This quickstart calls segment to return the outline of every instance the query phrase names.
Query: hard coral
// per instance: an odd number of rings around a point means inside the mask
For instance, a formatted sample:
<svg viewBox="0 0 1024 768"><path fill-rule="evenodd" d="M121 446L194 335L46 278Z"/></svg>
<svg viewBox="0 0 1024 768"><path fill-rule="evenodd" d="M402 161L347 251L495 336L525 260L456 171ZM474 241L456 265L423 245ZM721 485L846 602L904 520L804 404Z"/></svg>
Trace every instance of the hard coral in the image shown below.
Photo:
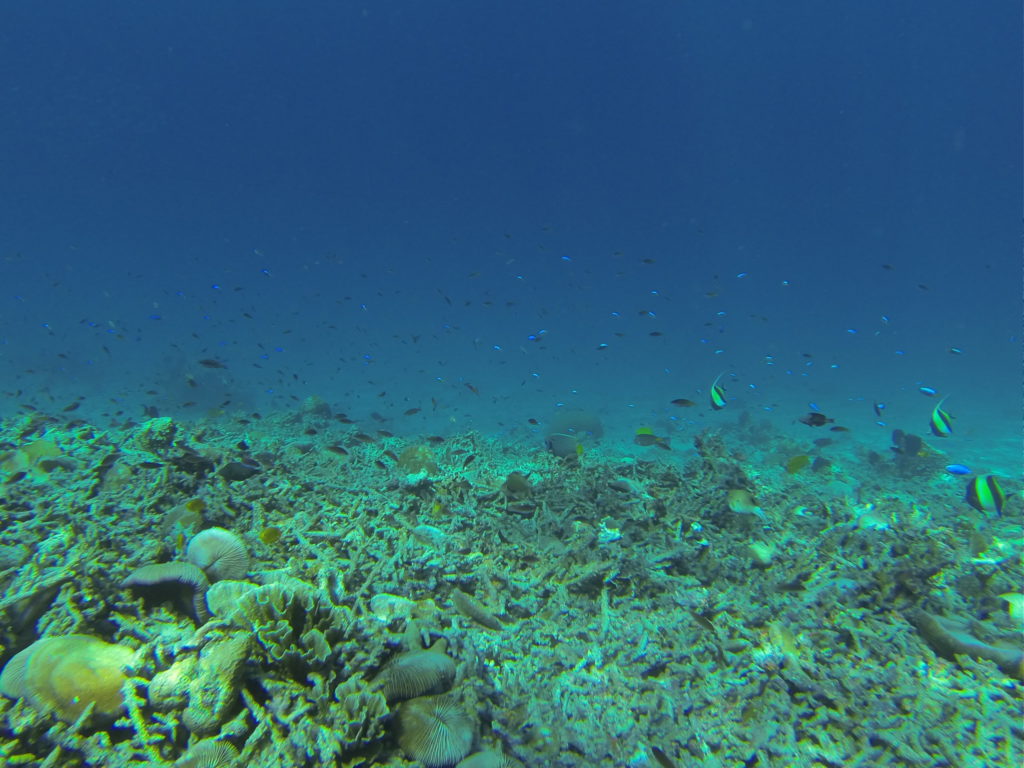
<svg viewBox="0 0 1024 768"><path fill-rule="evenodd" d="M406 702L398 709L399 743L406 755L430 768L453 765L468 755L472 747L474 739L474 724L471 718L451 695L441 695L416 698Z"/></svg>
<svg viewBox="0 0 1024 768"><path fill-rule="evenodd" d="M95 720L114 720L121 712L124 705L121 690L126 679L125 670L132 664L135 654L132 648L108 643L88 635L69 635L58 637L48 637L37 641L11 658L0 674L0 694L13 698L23 698L38 712L52 712L63 721L75 722L90 704L94 704L92 715Z"/></svg>
<svg viewBox="0 0 1024 768"><path fill-rule="evenodd" d="M388 701L392 701L420 696L427 693L444 691L450 688L456 674L455 662L446 653L446 641L438 640L430 649L408 651L398 654L384 669L377 678Z"/></svg>
<svg viewBox="0 0 1024 768"><path fill-rule="evenodd" d="M974 636L969 622L932 614L922 610L910 612L909 618L920 634L938 655L955 660L957 655L961 654L992 661L1005 673L1020 680L1024 680L1024 651L1018 647L1008 647L988 643Z"/></svg>
<svg viewBox="0 0 1024 768"><path fill-rule="evenodd" d="M398 470L404 475L416 475L424 473L429 476L436 474L439 470L438 466L430 449L423 445L409 445L400 454L397 462Z"/></svg>
<svg viewBox="0 0 1024 768"><path fill-rule="evenodd" d="M182 716L182 723L192 733L198 735L209 735L217 732L223 722L227 720L237 700L241 682L242 667L250 651L250 636L246 633L238 633L217 639L205 646L200 653L198 667L188 686L189 703Z"/></svg>
<svg viewBox="0 0 1024 768"><path fill-rule="evenodd" d="M207 595L209 608L216 618L229 622L254 634L259 651L273 661L308 665L314 668L328 666L341 648L346 629L354 624L349 609L333 604L327 594L293 578L260 586L234 581L221 581L212 586Z"/></svg>
<svg viewBox="0 0 1024 768"><path fill-rule="evenodd" d="M205 623L210 617L206 601L206 593L209 586L209 581L202 569L193 563L171 562L144 566L133 571L121 584L126 587L155 587L162 584L175 583L190 587L193 591L193 608L200 623Z"/></svg>
<svg viewBox="0 0 1024 768"><path fill-rule="evenodd" d="M240 579L244 577L249 568L249 558L244 542L235 534L225 529L216 527L203 530L189 541L186 552L186 559L203 570L211 581Z"/></svg>
<svg viewBox="0 0 1024 768"><path fill-rule="evenodd" d="M174 763L174 768L226 768L237 764L239 756L238 750L229 742L210 739L204 739L193 744L186 753Z"/></svg>

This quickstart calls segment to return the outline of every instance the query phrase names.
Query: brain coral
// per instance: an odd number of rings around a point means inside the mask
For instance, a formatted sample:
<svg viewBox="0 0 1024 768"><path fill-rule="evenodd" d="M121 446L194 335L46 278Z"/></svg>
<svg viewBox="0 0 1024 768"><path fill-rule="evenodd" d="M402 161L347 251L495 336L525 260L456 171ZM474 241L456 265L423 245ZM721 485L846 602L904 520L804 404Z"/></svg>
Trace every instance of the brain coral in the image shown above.
<svg viewBox="0 0 1024 768"><path fill-rule="evenodd" d="M70 723L78 719L89 704L94 703L93 719L110 719L117 718L124 706L121 689L126 678L125 671L132 663L135 654L132 648L108 643L86 634L44 638L37 641L11 658L0 674L0 693L11 698L23 698L38 712L52 712L60 719Z"/></svg>

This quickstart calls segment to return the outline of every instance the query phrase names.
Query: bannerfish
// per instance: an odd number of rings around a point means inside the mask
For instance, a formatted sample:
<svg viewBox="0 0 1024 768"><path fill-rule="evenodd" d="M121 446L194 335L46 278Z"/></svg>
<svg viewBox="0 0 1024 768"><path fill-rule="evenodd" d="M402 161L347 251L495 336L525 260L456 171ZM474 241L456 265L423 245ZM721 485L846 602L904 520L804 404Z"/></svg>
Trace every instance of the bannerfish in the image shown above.
<svg viewBox="0 0 1024 768"><path fill-rule="evenodd" d="M941 408L947 398L943 398L935 407L932 412L929 425L933 435L937 437L949 437L952 433L951 416Z"/></svg>
<svg viewBox="0 0 1024 768"><path fill-rule="evenodd" d="M718 383L725 372L721 372L715 379L710 388L709 396L711 407L715 410L721 410L726 406L725 393L724 388Z"/></svg>
<svg viewBox="0 0 1024 768"><path fill-rule="evenodd" d="M974 478L968 482L965 497L967 503L980 512L995 511L997 515L1001 515L1002 508L1005 502L1005 495L994 475L987 475Z"/></svg>

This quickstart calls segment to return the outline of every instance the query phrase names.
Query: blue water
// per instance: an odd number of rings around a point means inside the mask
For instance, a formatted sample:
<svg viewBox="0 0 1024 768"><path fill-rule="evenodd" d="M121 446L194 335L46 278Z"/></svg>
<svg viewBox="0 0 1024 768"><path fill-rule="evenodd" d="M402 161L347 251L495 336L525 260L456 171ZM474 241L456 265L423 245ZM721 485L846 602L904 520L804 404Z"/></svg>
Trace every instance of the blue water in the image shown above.
<svg viewBox="0 0 1024 768"><path fill-rule="evenodd" d="M79 414L97 423L142 418L144 405L182 418L216 408L273 411L315 393L357 420L383 414L396 432L523 431L563 403L594 409L624 435L655 419L709 419L667 405L680 396L705 404L711 379L724 370L731 407L764 415L787 428L814 404L884 450L893 426L924 433L933 405L917 387L935 387L956 419L953 460L970 462L980 455L1003 472L1019 473L1021 417L1021 8L1016 4L882 2L692 3L264 2L52 2L6 4L0 12L0 356L4 414L25 403L53 410L83 397ZM870 408L876 400L888 405L884 427ZM227 366L210 370L197 362L210 357Z"/></svg>

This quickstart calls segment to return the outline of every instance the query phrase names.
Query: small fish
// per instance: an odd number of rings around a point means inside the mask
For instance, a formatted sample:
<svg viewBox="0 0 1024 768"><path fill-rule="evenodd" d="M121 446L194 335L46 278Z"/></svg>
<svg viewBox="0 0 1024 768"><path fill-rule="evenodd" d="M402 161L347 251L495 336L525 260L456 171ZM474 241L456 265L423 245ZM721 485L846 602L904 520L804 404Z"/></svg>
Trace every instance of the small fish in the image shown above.
<svg viewBox="0 0 1024 768"><path fill-rule="evenodd" d="M474 394L479 396L479 391L477 387L472 384L467 382L463 385L468 389Z"/></svg>
<svg viewBox="0 0 1024 768"><path fill-rule="evenodd" d="M527 420L529 424L534 425L538 425L539 423L537 419L533 418L528 418Z"/></svg>
<svg viewBox="0 0 1024 768"><path fill-rule="evenodd" d="M949 437L952 433L951 416L941 408L947 398L943 398L935 407L932 412L929 424L932 434L937 437Z"/></svg>
<svg viewBox="0 0 1024 768"><path fill-rule="evenodd" d="M795 474L810 464L810 457L806 455L800 455L790 458L785 465L785 469L788 474Z"/></svg>
<svg viewBox="0 0 1024 768"><path fill-rule="evenodd" d="M955 347L950 347L948 351L951 354L957 355L961 355L963 354L963 350L961 348Z"/></svg>
<svg viewBox="0 0 1024 768"><path fill-rule="evenodd" d="M654 444L657 439L653 432L650 428L643 427L638 429L634 437L634 443L643 446L649 446Z"/></svg>
<svg viewBox="0 0 1024 768"><path fill-rule="evenodd" d="M945 471L954 475L967 475L973 473L967 466L960 464L950 464L945 467Z"/></svg>
<svg viewBox="0 0 1024 768"><path fill-rule="evenodd" d="M694 401L684 398L678 398L671 401L670 404L679 407L692 407L696 404Z"/></svg>
<svg viewBox="0 0 1024 768"><path fill-rule="evenodd" d="M877 417L881 418L886 407L885 403L877 402L873 402L873 409L876 416Z"/></svg>
<svg viewBox="0 0 1024 768"><path fill-rule="evenodd" d="M417 407L413 407L415 408L410 408L403 412L403 416L411 416L420 413L421 409Z"/></svg>
<svg viewBox="0 0 1024 768"><path fill-rule="evenodd" d="M725 372L722 372L716 377L711 386L709 394L709 398L711 406L714 410L721 410L726 406L725 393L724 388L718 383Z"/></svg>
<svg viewBox="0 0 1024 768"><path fill-rule="evenodd" d="M224 369L228 367L221 361L213 358L206 358L198 361L199 365L207 368L218 369Z"/></svg>
<svg viewBox="0 0 1024 768"><path fill-rule="evenodd" d="M652 746L651 751L657 762L663 768L676 768L676 765L660 748Z"/></svg>
<svg viewBox="0 0 1024 768"><path fill-rule="evenodd" d="M830 431L835 432L846 432L850 431L849 428L842 426L834 426L830 428Z"/></svg>
<svg viewBox="0 0 1024 768"><path fill-rule="evenodd" d="M359 442L364 443L375 443L378 441L371 436L367 434L359 432L353 435L353 439Z"/></svg>
<svg viewBox="0 0 1024 768"><path fill-rule="evenodd" d="M810 412L799 418L800 423L813 427L818 427L834 422L834 419L830 419L820 412Z"/></svg>
<svg viewBox="0 0 1024 768"><path fill-rule="evenodd" d="M755 500L751 493L745 489L733 489L728 491L726 499L727 507L733 512L739 514L752 514L757 516L762 519L766 519L765 513Z"/></svg>
<svg viewBox="0 0 1024 768"><path fill-rule="evenodd" d="M987 475L974 478L968 482L965 497L967 503L980 512L993 511L1000 516L1005 500L1005 495L994 475Z"/></svg>
<svg viewBox="0 0 1024 768"><path fill-rule="evenodd" d="M937 394L937 390L933 388L926 386L919 387L919 392L924 395L929 397L933 397Z"/></svg>
<svg viewBox="0 0 1024 768"><path fill-rule="evenodd" d="M644 427L637 430L634 439L634 443L643 446L655 446L667 450L671 450L668 438L656 435L650 428Z"/></svg>

